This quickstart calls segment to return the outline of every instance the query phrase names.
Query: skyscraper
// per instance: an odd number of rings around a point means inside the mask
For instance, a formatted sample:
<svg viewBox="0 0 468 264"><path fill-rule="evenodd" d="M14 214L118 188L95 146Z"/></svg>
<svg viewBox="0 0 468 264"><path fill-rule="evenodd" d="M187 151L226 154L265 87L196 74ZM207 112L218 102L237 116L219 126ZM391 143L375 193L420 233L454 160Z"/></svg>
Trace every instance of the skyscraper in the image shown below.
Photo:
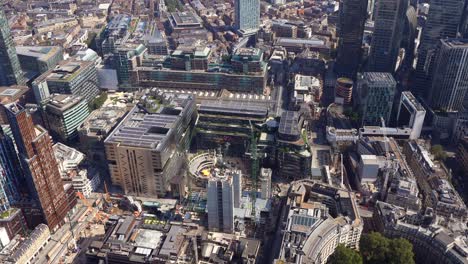
<svg viewBox="0 0 468 264"><path fill-rule="evenodd" d="M21 199L21 193L20 186L24 183L23 179L23 175L13 141L9 136L5 134L2 128L0 126L0 182L1 188L3 193L0 204L0 211L7 209L10 205L15 203Z"/></svg>
<svg viewBox="0 0 468 264"><path fill-rule="evenodd" d="M464 6L464 0L431 0L427 21L425 26L422 32L421 41L418 51L418 56L415 75L415 81L412 90L414 95L424 98L429 94L428 87L431 87L429 75L430 75L429 65L430 55L436 47L440 39L456 37L459 24L461 20Z"/></svg>
<svg viewBox="0 0 468 264"><path fill-rule="evenodd" d="M235 0L235 28L238 30L240 34L245 35L251 35L256 33L259 27L260 21L260 0Z"/></svg>
<svg viewBox="0 0 468 264"><path fill-rule="evenodd" d="M468 90L468 39L443 39L445 40L440 40L436 50L436 54L431 67L433 69L432 78L432 85L429 98L431 107L435 110L442 110L446 112L456 112L462 110L464 98Z"/></svg>
<svg viewBox="0 0 468 264"><path fill-rule="evenodd" d="M381 117L387 122L389 122L393 104L396 88L396 82L392 74L379 72L366 72L358 75L357 82L357 94L355 102L359 109L360 115L362 119L362 125L366 126L381 126Z"/></svg>
<svg viewBox="0 0 468 264"><path fill-rule="evenodd" d="M208 226L210 230L219 231L230 233L234 232L234 210L236 202L240 202L241 178L240 172L235 172L224 179L216 178L209 180L207 193L208 193L207 205L208 213Z"/></svg>
<svg viewBox="0 0 468 264"><path fill-rule="evenodd" d="M0 74L0 86L8 86L17 84L19 85L24 84L24 77L20 65L16 52L13 40L11 36L8 21L4 12L0 8Z"/></svg>
<svg viewBox="0 0 468 264"><path fill-rule="evenodd" d="M364 31L364 27L367 16L367 1L357 0L350 0L346 1L341 1L340 5L339 24L339 38L337 58L335 67L337 74L341 77L355 78L361 61L362 53L362 40Z"/></svg>
<svg viewBox="0 0 468 264"><path fill-rule="evenodd" d="M375 18L374 31L372 38L371 47L368 65L368 71L373 72L394 72L396 67L399 50L402 38L405 20L405 16L408 6L408 0L381 0L377 2Z"/></svg>
<svg viewBox="0 0 468 264"><path fill-rule="evenodd" d="M15 103L5 105L7 115L16 144L22 169L26 180L28 191L30 204L30 208L22 208L28 223L29 227L33 228L42 222L48 225L52 231L64 222L63 221L69 209L62 181L54 155L51 138L46 130L39 126L34 126L32 118L23 107Z"/></svg>

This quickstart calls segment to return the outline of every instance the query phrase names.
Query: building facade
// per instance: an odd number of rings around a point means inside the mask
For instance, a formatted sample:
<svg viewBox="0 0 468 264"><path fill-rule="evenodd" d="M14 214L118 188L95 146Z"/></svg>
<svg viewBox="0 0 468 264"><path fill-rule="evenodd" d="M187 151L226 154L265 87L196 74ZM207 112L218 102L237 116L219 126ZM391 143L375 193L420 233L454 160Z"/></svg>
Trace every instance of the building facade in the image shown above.
<svg viewBox="0 0 468 264"><path fill-rule="evenodd" d="M436 49L436 55L433 63L432 84L429 99L428 99L433 110L439 110L445 112L457 112L462 110L465 96L468 90L468 40L460 39L441 39Z"/></svg>
<svg viewBox="0 0 468 264"><path fill-rule="evenodd" d="M260 1L256 0L235 0L235 26L241 35L251 35L257 32L260 25Z"/></svg>
<svg viewBox="0 0 468 264"><path fill-rule="evenodd" d="M368 71L373 72L388 72L393 73L395 70L399 53L400 44L402 39L405 16L408 5L408 0L383 0L376 3L374 28L374 32L372 38L371 47L368 65Z"/></svg>
<svg viewBox="0 0 468 264"><path fill-rule="evenodd" d="M392 110L393 102L396 90L396 82L393 76L387 72L366 72L358 75L357 86L357 97L355 103L359 111L363 126L381 126L381 119L382 117L387 124L389 122Z"/></svg>
<svg viewBox="0 0 468 264"><path fill-rule="evenodd" d="M339 38L337 56L335 68L336 72L339 76L337 77L346 77L354 79L359 69L362 58L362 42L365 22L367 17L367 1L355 0L347 1L340 2L339 15Z"/></svg>
<svg viewBox="0 0 468 264"><path fill-rule="evenodd" d="M410 139L416 139L420 137L424 122L426 111L419 101L416 99L412 93L408 91L404 91L401 95L399 105L398 103L397 122L397 127L407 127L411 128L411 132Z"/></svg>
<svg viewBox="0 0 468 264"><path fill-rule="evenodd" d="M31 115L24 108L14 102L5 106L10 124L17 148L26 183L28 190L28 194L25 198L29 201L26 208L22 207L26 219L30 228L33 228L41 223L47 224L52 231L64 223L64 219L69 210L63 185L55 158L53 152L52 145L52 141L47 131L43 128L39 126L34 126Z"/></svg>
<svg viewBox="0 0 468 264"><path fill-rule="evenodd" d="M25 80L24 79L20 63L17 56L12 36L11 35L8 20L2 8L0 11L0 72L3 74L0 74L0 86L23 85Z"/></svg>
<svg viewBox="0 0 468 264"><path fill-rule="evenodd" d="M140 104L134 107L107 138L104 143L107 161L109 168L112 183L122 188L125 193L143 196L165 196L170 189L170 182L177 174L182 166L185 159L182 152L190 139L196 114L194 98L190 95L168 95L160 99L164 106L158 101L149 102L144 106Z"/></svg>
<svg viewBox="0 0 468 264"><path fill-rule="evenodd" d="M50 99L50 100L45 107L45 116L47 127L53 136L63 142L75 140L78 136L78 128L89 115L89 108L85 99L81 96L62 94L54 94Z"/></svg>
<svg viewBox="0 0 468 264"><path fill-rule="evenodd" d="M54 68L59 62L63 60L63 49L58 46L17 46L16 49L21 66L22 69L26 71L30 71L38 74L42 74Z"/></svg>
<svg viewBox="0 0 468 264"><path fill-rule="evenodd" d="M457 30L462 16L464 1L462 0L432 0L428 2L430 5L427 20L422 32L418 53L415 77L415 82L412 90L413 94L422 98L426 98L430 92L429 88L431 87L430 80L430 73L428 66L430 60L431 54L441 39L450 38L455 38L457 35Z"/></svg>

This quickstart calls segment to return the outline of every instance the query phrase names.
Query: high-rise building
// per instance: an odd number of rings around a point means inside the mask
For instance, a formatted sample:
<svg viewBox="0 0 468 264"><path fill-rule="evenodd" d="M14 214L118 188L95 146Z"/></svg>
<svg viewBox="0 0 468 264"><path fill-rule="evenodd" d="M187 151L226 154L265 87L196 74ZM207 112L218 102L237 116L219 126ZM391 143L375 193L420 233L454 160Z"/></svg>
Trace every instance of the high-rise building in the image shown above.
<svg viewBox="0 0 468 264"><path fill-rule="evenodd" d="M344 104L342 105L347 105L351 104L352 100L353 84L354 84L352 80L348 78L339 78L336 80L335 91L335 103Z"/></svg>
<svg viewBox="0 0 468 264"><path fill-rule="evenodd" d="M272 192L271 188L271 184L272 170L268 168L261 168L259 182L260 182L261 192L261 198L264 199L270 199L271 197Z"/></svg>
<svg viewBox="0 0 468 264"><path fill-rule="evenodd" d="M210 230L219 231L230 233L234 232L234 208L240 208L241 190L241 175L240 171L229 171L229 175L223 175L223 178L219 177L215 177L208 181L208 196L207 200L208 220L208 226Z"/></svg>
<svg viewBox="0 0 468 264"><path fill-rule="evenodd" d="M127 85L130 83L131 71L135 69L140 61L141 62L142 58L146 51L145 45L139 44L141 45L129 44L127 45L122 45L116 48L114 55L114 59L115 67L114 67L117 71L117 75L119 84L123 85Z"/></svg>
<svg viewBox="0 0 468 264"><path fill-rule="evenodd" d="M165 94L156 100L148 101L146 107L140 104L134 107L107 138L104 143L112 183L122 188L125 193L141 196L165 196L168 191L174 191L170 185L182 166L185 159L181 152L186 146L191 137L194 120L196 116L195 101L191 95L181 95Z"/></svg>
<svg viewBox="0 0 468 264"><path fill-rule="evenodd" d="M397 60L399 53L400 44L402 39L405 20L408 4L408 0L382 0L377 2L375 17L374 32L372 38L371 47L368 65L368 71L375 72L394 72L397 64Z"/></svg>
<svg viewBox="0 0 468 264"><path fill-rule="evenodd" d="M370 125L375 126L381 126L381 118L384 118L385 122L389 121L391 116L393 102L396 89L396 82L392 74L385 72L386 73L378 72L366 72L358 75L357 86L357 95L355 98L356 105L359 109L360 115L362 120L362 124L366 126Z"/></svg>
<svg viewBox="0 0 468 264"><path fill-rule="evenodd" d="M0 73L0 86L8 86L17 84L20 85L24 84L25 80L21 68L20 63L17 56L12 36L11 35L8 20L2 8L0 11Z"/></svg>
<svg viewBox="0 0 468 264"><path fill-rule="evenodd" d="M56 94L51 97L51 99L45 107L44 115L45 115L46 126L53 136L63 142L74 140L78 137L78 128L89 115L89 108L85 99L81 96L65 94Z"/></svg>
<svg viewBox="0 0 468 264"><path fill-rule="evenodd" d="M401 93L400 101L398 106L397 119L397 127L407 127L411 128L411 132L410 139L416 139L420 136L422 129L426 112L426 111L419 101L418 101L410 91L405 91Z"/></svg>
<svg viewBox="0 0 468 264"><path fill-rule="evenodd" d="M442 110L445 112L456 112L462 110L464 99L468 89L468 39L445 39L439 41L438 47L436 49L436 54L431 67L433 68L432 79L432 85L429 99L431 107L435 110Z"/></svg>
<svg viewBox="0 0 468 264"><path fill-rule="evenodd" d="M28 197L24 197L31 202L30 208L22 208L30 229L41 223L46 223L52 231L62 224L66 215L69 210L65 192L52 147L52 141L47 131L43 128L39 126L35 126L29 113L21 106L15 103L5 105L7 114L16 145L28 190Z"/></svg>
<svg viewBox="0 0 468 264"><path fill-rule="evenodd" d="M362 42L365 22L367 17L367 1L357 0L350 0L348 1L341 1L339 11L340 11L339 18L339 39L336 64L335 69L339 77L348 77L354 79L358 71L360 65L362 54Z"/></svg>
<svg viewBox="0 0 468 264"><path fill-rule="evenodd" d="M0 179L0 187L3 193L0 196L2 196L0 203L0 211L6 210L13 204L21 199L21 192L18 188L22 180L22 173L19 160L16 152L13 140L8 135L4 133L3 129L0 126Z"/></svg>
<svg viewBox="0 0 468 264"><path fill-rule="evenodd" d="M238 31L241 35L251 35L256 33L259 27L260 23L260 0L235 0L235 26Z"/></svg>
<svg viewBox="0 0 468 264"><path fill-rule="evenodd" d="M457 34L457 30L461 19L465 0L431 0L426 24L422 32L421 40L418 51L418 56L415 75L415 80L412 91L415 96L425 98L428 96L430 87L430 76L431 72L429 68L429 62L432 54L440 39L451 38L455 38Z"/></svg>

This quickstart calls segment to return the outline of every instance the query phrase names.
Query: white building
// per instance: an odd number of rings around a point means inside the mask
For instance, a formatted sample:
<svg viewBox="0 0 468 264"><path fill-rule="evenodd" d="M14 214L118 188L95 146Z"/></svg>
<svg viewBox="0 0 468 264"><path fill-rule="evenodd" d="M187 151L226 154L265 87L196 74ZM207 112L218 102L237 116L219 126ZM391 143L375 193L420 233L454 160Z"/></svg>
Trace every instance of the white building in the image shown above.
<svg viewBox="0 0 468 264"><path fill-rule="evenodd" d="M404 91L401 95L400 100L398 107L397 118L397 123L398 127L402 127L411 128L410 139L415 139L419 138L422 130L425 117L426 111L423 106L419 103L412 93L408 91Z"/></svg>
<svg viewBox="0 0 468 264"><path fill-rule="evenodd" d="M262 168L260 172L260 176L261 194L261 198L264 199L269 199L271 196L271 184L272 170L267 168Z"/></svg>

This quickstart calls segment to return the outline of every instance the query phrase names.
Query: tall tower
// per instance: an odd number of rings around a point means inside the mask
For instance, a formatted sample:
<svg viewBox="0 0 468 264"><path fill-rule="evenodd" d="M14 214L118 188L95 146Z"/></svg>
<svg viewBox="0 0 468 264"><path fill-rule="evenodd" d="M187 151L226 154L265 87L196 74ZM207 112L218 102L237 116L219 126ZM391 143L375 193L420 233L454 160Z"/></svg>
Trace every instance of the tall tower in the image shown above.
<svg viewBox="0 0 468 264"><path fill-rule="evenodd" d="M415 96L426 98L429 92L427 87L431 87L430 80L429 60L440 39L449 38L456 38L458 28L461 20L464 6L464 0L431 0L427 21L425 26L422 32L421 41L418 51L418 56L415 75L415 80L412 91Z"/></svg>
<svg viewBox="0 0 468 264"><path fill-rule="evenodd" d="M54 155L51 138L46 130L39 126L34 126L32 118L23 107L15 103L5 105L7 115L15 141L19 155L19 157L26 181L31 205L31 210L25 210L25 216L28 222L29 227L33 228L42 222L48 225L51 230L53 230L62 224L65 217L69 209L62 181Z"/></svg>
<svg viewBox="0 0 468 264"><path fill-rule="evenodd" d="M260 21L260 0L235 0L235 28L238 30L240 34L245 35L252 35L256 33L259 27Z"/></svg>
<svg viewBox="0 0 468 264"><path fill-rule="evenodd" d="M234 188L232 179L213 179L208 182L208 196L207 200L208 218L208 226L210 230L219 231L230 233L234 232Z"/></svg>
<svg viewBox="0 0 468 264"><path fill-rule="evenodd" d="M368 72L387 72L394 73L399 52L400 44L402 39L405 20L405 16L408 6L408 0L379 0L377 4L375 17L374 32L372 39L368 67Z"/></svg>
<svg viewBox="0 0 468 264"><path fill-rule="evenodd" d="M429 98L431 107L435 110L442 110L446 112L457 112L462 110L465 96L468 90L468 39L446 39L438 41L439 42L432 68L433 69L432 78L432 85Z"/></svg>
<svg viewBox="0 0 468 264"><path fill-rule="evenodd" d="M365 23L367 16L367 1L359 0L348 0L346 1L341 1L340 5L339 22L339 36L338 51L335 69L339 77L346 77L355 79L361 61L362 53L362 41Z"/></svg>
<svg viewBox="0 0 468 264"><path fill-rule="evenodd" d="M17 84L20 85L24 84L25 81L16 52L13 40L11 36L8 21L4 12L1 8L0 10L0 74L0 86L8 86Z"/></svg>
<svg viewBox="0 0 468 264"><path fill-rule="evenodd" d="M0 183L3 194L1 198L0 207L0 211L7 209L10 205L15 203L21 200L21 194L24 193L24 189L19 189L25 184L20 164L15 148L13 141L9 136L5 134L2 128L0 126Z"/></svg>

